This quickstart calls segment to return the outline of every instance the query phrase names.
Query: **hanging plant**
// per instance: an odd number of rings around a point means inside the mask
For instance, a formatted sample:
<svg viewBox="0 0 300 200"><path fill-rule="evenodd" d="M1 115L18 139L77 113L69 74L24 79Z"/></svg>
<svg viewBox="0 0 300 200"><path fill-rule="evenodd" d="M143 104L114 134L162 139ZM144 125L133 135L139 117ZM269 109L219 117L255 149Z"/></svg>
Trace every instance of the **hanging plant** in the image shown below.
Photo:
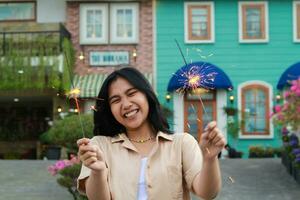
<svg viewBox="0 0 300 200"><path fill-rule="evenodd" d="M74 66L75 60L74 51L70 40L66 38L62 39L64 43L60 44L60 35L42 34L32 34L31 35L27 34L16 34L6 35L5 40L1 36L0 43L2 48L0 52L2 55L2 59L0 59L0 71L1 69L0 78L0 90L36 89L42 90L52 88L56 88L60 90L69 90L70 86L70 79L68 70L72 70L73 69L68 69L64 57L63 66L63 72L59 68L61 55L64 55L62 57L68 56L70 67ZM63 52L61 51L61 44Z"/></svg>

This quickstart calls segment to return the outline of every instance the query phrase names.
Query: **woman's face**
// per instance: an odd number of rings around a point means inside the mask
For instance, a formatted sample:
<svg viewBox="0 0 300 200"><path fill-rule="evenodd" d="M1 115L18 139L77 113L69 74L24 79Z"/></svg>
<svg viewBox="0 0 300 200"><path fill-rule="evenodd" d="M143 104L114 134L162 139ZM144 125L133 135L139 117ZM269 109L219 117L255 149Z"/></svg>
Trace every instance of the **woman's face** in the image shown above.
<svg viewBox="0 0 300 200"><path fill-rule="evenodd" d="M130 84L126 79L120 77L111 83L108 91L109 97L108 99L111 111L116 120L126 128L126 130L137 130L143 126L147 125L148 121L149 105L145 94L140 91Z"/></svg>

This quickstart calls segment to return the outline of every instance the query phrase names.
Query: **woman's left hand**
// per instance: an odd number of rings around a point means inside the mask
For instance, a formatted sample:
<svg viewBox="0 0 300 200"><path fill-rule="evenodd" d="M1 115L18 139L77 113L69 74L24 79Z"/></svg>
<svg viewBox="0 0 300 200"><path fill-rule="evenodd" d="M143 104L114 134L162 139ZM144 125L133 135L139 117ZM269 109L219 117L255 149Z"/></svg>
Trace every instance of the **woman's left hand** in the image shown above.
<svg viewBox="0 0 300 200"><path fill-rule="evenodd" d="M217 157L218 155L222 150L226 144L226 141L223 135L217 127L217 125L215 121L211 121L206 127L201 137L200 144L204 157L204 159L213 159Z"/></svg>

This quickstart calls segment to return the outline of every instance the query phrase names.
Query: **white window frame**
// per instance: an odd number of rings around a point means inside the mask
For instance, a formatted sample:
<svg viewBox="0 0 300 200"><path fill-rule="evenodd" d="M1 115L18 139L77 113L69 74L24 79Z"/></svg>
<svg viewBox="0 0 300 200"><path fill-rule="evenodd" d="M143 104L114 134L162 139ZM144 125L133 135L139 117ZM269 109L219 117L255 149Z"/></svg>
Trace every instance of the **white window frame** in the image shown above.
<svg viewBox="0 0 300 200"><path fill-rule="evenodd" d="M251 80L253 81L249 81L239 84L238 87L238 109L241 110L242 108L242 89L247 86L250 85L256 84L257 85L261 85L267 88L268 88L269 92L269 100L268 98L269 104L269 110L272 111L273 105L272 96L273 98L273 89L272 85L266 82L258 80ZM239 139L273 139L274 137L274 130L271 117L270 119L269 117L269 128L270 134L268 135L244 135L241 133L241 129L239 132ZM242 119L242 114L240 111L237 118Z"/></svg>
<svg viewBox="0 0 300 200"><path fill-rule="evenodd" d="M87 4L80 4L80 44L107 44L108 42L108 4L101 4L97 3L89 4L91 3ZM86 35L86 31L85 26L86 28L86 22L87 16L86 14L88 9L99 10L101 10L103 15L103 22L102 27L103 25L102 32L102 37L98 38L87 38Z"/></svg>
<svg viewBox="0 0 300 200"><path fill-rule="evenodd" d="M242 1L238 2L238 9L239 27L239 42L242 43L265 43L269 42L269 17L268 6L268 2L266 1ZM243 19L242 6L244 6L245 5L263 5L265 9L265 36L267 36L263 39L243 39Z"/></svg>
<svg viewBox="0 0 300 200"><path fill-rule="evenodd" d="M300 33L299 34L299 38L298 35L298 29L299 31L300 32L300 27L298 27L298 20L299 20L299 24L300 23L300 19L299 19L297 19L297 6L300 6L300 1L293 1L293 41L296 42L300 42Z"/></svg>
<svg viewBox="0 0 300 200"><path fill-rule="evenodd" d="M111 38L110 39L110 43L115 44L127 44L138 43L139 39L139 4L137 3L113 3L111 4L110 5L110 21L110 34ZM132 11L133 16L132 27L133 28L132 33L132 37L125 38L117 36L117 32L116 13L117 9L131 9Z"/></svg>
<svg viewBox="0 0 300 200"><path fill-rule="evenodd" d="M214 2L206 1L208 2L185 2L184 5L184 31L185 43L214 43L215 41L215 28L214 9ZM189 37L189 28L188 19L188 7L191 6L200 6L202 5L209 6L211 10L210 20L210 24L211 32L210 39L196 40L190 40Z"/></svg>

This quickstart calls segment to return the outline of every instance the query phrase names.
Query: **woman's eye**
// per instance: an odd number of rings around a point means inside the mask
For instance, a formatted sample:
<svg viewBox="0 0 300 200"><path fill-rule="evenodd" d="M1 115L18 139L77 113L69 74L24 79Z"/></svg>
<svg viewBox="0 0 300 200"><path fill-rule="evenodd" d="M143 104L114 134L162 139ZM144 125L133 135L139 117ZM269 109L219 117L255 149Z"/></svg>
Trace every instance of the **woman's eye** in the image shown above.
<svg viewBox="0 0 300 200"><path fill-rule="evenodd" d="M138 91L133 91L127 94L130 96L132 96L136 94L137 92Z"/></svg>
<svg viewBox="0 0 300 200"><path fill-rule="evenodd" d="M110 101L110 104L118 103L120 100L118 99L114 99Z"/></svg>

